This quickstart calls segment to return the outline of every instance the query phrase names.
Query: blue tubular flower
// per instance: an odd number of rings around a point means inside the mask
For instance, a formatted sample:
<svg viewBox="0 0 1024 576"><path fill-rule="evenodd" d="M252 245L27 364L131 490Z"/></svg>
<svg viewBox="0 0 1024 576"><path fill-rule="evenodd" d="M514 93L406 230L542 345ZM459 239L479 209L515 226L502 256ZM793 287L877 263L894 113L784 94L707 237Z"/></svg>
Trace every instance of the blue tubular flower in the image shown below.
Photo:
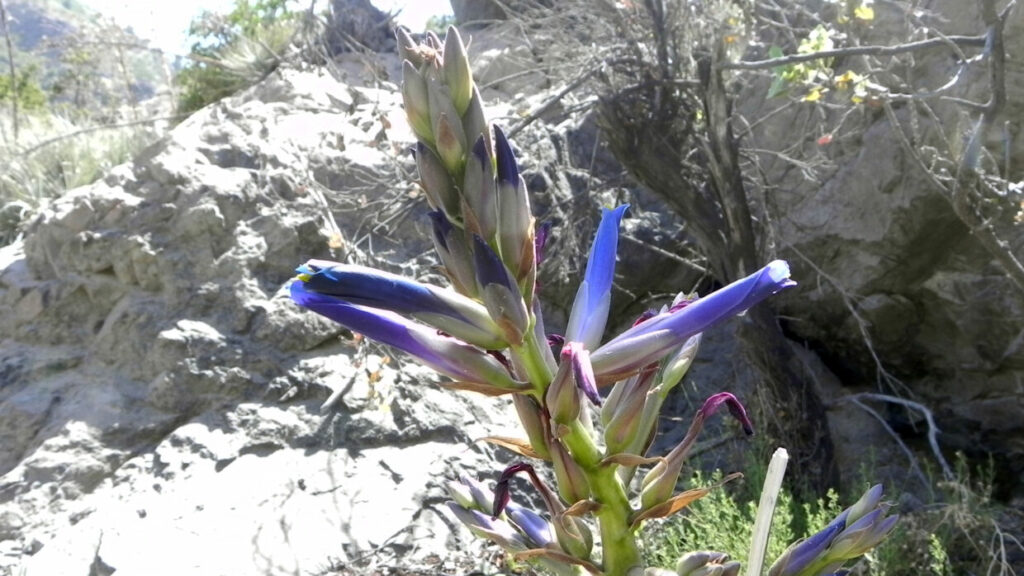
<svg viewBox="0 0 1024 576"><path fill-rule="evenodd" d="M327 296L333 296L352 304L382 309L408 315L474 345L492 350L503 349L507 346L498 327L490 317L486 308L473 300L452 291L409 280L403 277L367 267L320 260L311 260L296 270L306 290Z"/></svg>
<svg viewBox="0 0 1024 576"><path fill-rule="evenodd" d="M608 316L615 265L619 227L622 216L629 206L625 204L610 210L605 208L591 249L583 282L580 285L570 315L565 336L566 340L580 342L589 350L595 350L600 342Z"/></svg>
<svg viewBox="0 0 1024 576"><path fill-rule="evenodd" d="M291 298L298 304L335 321L350 329L369 338L405 351L425 364L443 374L459 381L482 384L500 389L519 390L524 386L512 378L507 369L496 359L482 350L454 338L438 334L436 330L410 320L392 312L352 304L333 296L322 294L308 290L304 281L292 282L290 289Z"/></svg>
<svg viewBox="0 0 1024 576"><path fill-rule="evenodd" d="M789 277L789 265L784 261L776 260L755 273L720 289L681 308L660 314L629 329L605 344L591 354L591 361L596 377L603 382L618 380L635 372L648 364L659 360L668 352L684 343L688 338L729 317L741 313L767 297L795 284Z"/></svg>
<svg viewBox="0 0 1024 576"><path fill-rule="evenodd" d="M843 529L844 523L837 518L822 530L808 538L792 546L774 563L769 572L770 576L797 575L814 562L825 552L832 541Z"/></svg>

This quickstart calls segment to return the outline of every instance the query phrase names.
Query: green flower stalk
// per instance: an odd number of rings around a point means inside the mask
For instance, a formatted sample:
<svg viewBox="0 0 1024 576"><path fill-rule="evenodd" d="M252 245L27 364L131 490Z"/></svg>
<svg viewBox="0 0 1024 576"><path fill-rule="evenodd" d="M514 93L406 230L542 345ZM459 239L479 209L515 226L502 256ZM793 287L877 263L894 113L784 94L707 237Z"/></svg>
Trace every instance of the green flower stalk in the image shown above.
<svg viewBox="0 0 1024 576"><path fill-rule="evenodd" d="M704 297L682 296L661 311L644 315L633 327L605 341L620 228L628 206L604 208L564 336L546 334L536 290L537 266L550 229L536 228L526 188L511 144L500 128L489 126L462 39L453 27L442 41L430 32L420 44L404 28L397 31L400 55L404 58L402 94L409 122L418 140L414 152L432 223L434 247L450 288L432 286L373 269L314 259L301 266L289 290L295 303L408 354L453 380L445 386L493 395L510 395L527 438L490 437L486 439L552 470L557 483L548 488L529 462L518 462L499 475L494 494L473 478L449 483L451 514L476 535L490 540L514 556L553 574L734 576L740 566L717 553L699 552L684 556L673 571L644 566L637 540L646 520L674 515L712 488L676 491L682 466L707 417L726 407L749 436L754 430L739 399L725 392L711 396L696 415L684 440L665 456L648 455L664 400L691 366L703 331L793 284L787 263L777 260L751 275ZM808 570L832 569L877 543L892 528L872 492L819 535L794 547L773 566L773 576L808 576ZM545 511L535 511L511 502L509 481L515 474L526 473L544 503ZM640 493L633 493L631 479L641 471Z"/></svg>

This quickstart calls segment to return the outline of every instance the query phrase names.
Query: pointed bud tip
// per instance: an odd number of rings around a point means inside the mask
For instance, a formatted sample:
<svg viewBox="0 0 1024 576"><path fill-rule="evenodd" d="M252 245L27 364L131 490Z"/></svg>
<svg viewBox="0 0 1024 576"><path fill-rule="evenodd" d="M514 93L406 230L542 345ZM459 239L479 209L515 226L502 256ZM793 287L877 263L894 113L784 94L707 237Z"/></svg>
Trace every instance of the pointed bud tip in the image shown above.
<svg viewBox="0 0 1024 576"><path fill-rule="evenodd" d="M516 186L519 178L519 173L517 160L511 147L504 133L499 126L494 125L495 150L495 154L497 161L497 174L499 184L504 184L512 186Z"/></svg>

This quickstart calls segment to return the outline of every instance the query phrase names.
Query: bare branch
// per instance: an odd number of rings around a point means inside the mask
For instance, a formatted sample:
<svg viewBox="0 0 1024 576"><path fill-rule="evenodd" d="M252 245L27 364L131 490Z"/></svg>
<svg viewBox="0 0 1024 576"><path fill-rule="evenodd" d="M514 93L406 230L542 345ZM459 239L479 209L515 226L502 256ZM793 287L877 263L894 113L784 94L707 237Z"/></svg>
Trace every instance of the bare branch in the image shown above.
<svg viewBox="0 0 1024 576"><path fill-rule="evenodd" d="M766 69L798 63L831 58L855 56L887 56L952 45L961 46L984 47L987 39L987 34L977 36L947 36L939 38L934 38L892 46L858 46L820 51L804 54L796 54L756 61L724 62L718 65L723 69L750 70Z"/></svg>
<svg viewBox="0 0 1024 576"><path fill-rule="evenodd" d="M600 66L585 66L583 72L581 73L560 91L547 100L537 108L529 113L523 120L518 123L508 131L507 137L512 138L522 130L536 120L565 96L578 88L592 76L604 68Z"/></svg>
<svg viewBox="0 0 1024 576"><path fill-rule="evenodd" d="M19 154L22 156L29 156L41 149L57 142L88 133L104 130L122 128L165 121L169 121L181 119L187 117L187 113L174 115L157 117L121 123L92 126L56 136L42 141L26 149Z"/></svg>
<svg viewBox="0 0 1024 576"><path fill-rule="evenodd" d="M850 401L866 409L861 400L879 401L896 404L920 412L925 418L928 429L927 435L930 447L943 472L944 478L948 481L954 480L955 476L951 468L942 453L938 443L937 436L940 431L935 422L932 411L922 404L911 400L889 395L874 393L857 393L837 400L837 402Z"/></svg>

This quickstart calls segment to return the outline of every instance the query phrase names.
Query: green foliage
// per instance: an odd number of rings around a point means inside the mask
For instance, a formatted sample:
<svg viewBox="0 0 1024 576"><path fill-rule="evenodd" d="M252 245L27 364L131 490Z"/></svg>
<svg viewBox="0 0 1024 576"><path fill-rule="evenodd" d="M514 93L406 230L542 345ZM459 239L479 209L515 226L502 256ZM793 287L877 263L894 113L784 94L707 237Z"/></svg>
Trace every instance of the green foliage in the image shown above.
<svg viewBox="0 0 1024 576"><path fill-rule="evenodd" d="M731 558L745 563L749 552L758 499L724 488L712 492L689 507L686 513L676 516L649 528L644 540L651 565L669 567L684 553L699 550L710 550L728 553ZM829 522L840 510L837 494L831 490L825 498L802 504L795 500L791 491L785 489L780 493L773 519L772 531L766 556L769 562L781 555L789 544L798 539L809 536ZM691 486L705 486L721 480L722 472L716 470L708 480L697 471L691 482ZM762 479L748 478L745 484L760 486Z"/></svg>
<svg viewBox="0 0 1024 576"><path fill-rule="evenodd" d="M286 0L236 0L233 11L222 15L207 13L191 23L189 34L196 39L192 47L191 62L180 71L175 80L180 89L178 112L189 113L253 84L273 70L280 61L280 56L290 45L296 29L295 13L289 10Z"/></svg>
<svg viewBox="0 0 1024 576"><path fill-rule="evenodd" d="M10 75L0 75L0 102L7 104L16 98L19 110L27 112L39 111L45 108L47 101L46 95L39 84L37 77L38 70L34 65L17 71L13 83Z"/></svg>
<svg viewBox="0 0 1024 576"><path fill-rule="evenodd" d="M772 73L772 81L767 94L768 98L792 94L800 95L802 101L817 102L828 92L833 89L843 92L851 92L850 99L855 105L863 102L869 94L869 89L878 88L861 75L849 70L840 75L833 68L833 58L821 58L812 60L775 67ZM811 54L836 49L836 41L845 36L839 27L854 22L867 25L873 21L875 16L871 0L829 0L841 5L836 23L818 24L798 45L796 54ZM781 47L772 45L768 51L769 58L780 58L785 55Z"/></svg>
<svg viewBox="0 0 1024 576"><path fill-rule="evenodd" d="M448 27L456 24L456 20L454 14L445 14L443 15L433 15L429 17L424 26L425 32L428 31L433 32L439 36L443 37Z"/></svg>
<svg viewBox="0 0 1024 576"><path fill-rule="evenodd" d="M1023 546L1000 528L1008 515L1023 523L1024 517L993 502L991 497L993 476L991 467L971 471L961 455L956 471L957 479L952 482L936 482L940 494L935 502L903 515L897 528L878 548L866 554L860 566L873 576L951 576L955 574L1015 574L1006 555ZM648 527L644 540L646 553L652 565L671 567L682 553L697 550L714 550L728 553L732 558L745 562L749 549L761 478L756 470L743 484L717 490L691 505L685 513ZM822 498L804 501L800 493L784 488L779 496L766 558L768 566L792 542L818 532L843 509L834 490ZM692 486L707 485L722 476L716 471L709 480L695 473ZM865 471L866 477L874 477L870 471Z"/></svg>
<svg viewBox="0 0 1024 576"><path fill-rule="evenodd" d="M46 198L59 196L67 190L94 182L108 169L129 159L156 138L156 132L150 127L135 127L87 132L73 137L58 138L62 135L75 133L83 128L70 119L51 115L30 117L22 127L18 142L0 141L0 165L5 166L0 176L0 207L11 200L20 200L34 206ZM0 123L0 132L9 135L11 131L5 120Z"/></svg>
<svg viewBox="0 0 1024 576"><path fill-rule="evenodd" d="M991 465L978 470L971 470L962 454L958 456L955 481L936 483L939 493L936 502L923 506L901 517L900 526L887 540L868 556L872 576L950 576L956 574L977 574L1012 575L1016 573L1008 558L1009 554L1024 552L1024 545L1003 531L1002 526L1008 522L1024 523L1024 518L1019 511L1010 510L992 500L993 474Z"/></svg>
<svg viewBox="0 0 1024 576"><path fill-rule="evenodd" d="M650 527L644 539L646 553L651 565L672 567L680 556L687 552L699 550L710 550L728 553L732 559L746 563L759 496L755 492L763 483L763 470L759 479L756 470L753 477L749 477L740 490L719 489L691 505L685 513ZM799 493L784 487L779 496L773 519L771 535L766 553L766 565L770 565L792 543L818 532L836 517L843 509L836 491L831 490L823 497L802 502ZM709 485L722 477L721 471L717 471L707 480L698 471L693 478L691 486ZM904 572L879 573L895 576ZM941 558L937 551L933 558ZM946 576L941 571L935 576ZM869 555L869 561L876 561Z"/></svg>

